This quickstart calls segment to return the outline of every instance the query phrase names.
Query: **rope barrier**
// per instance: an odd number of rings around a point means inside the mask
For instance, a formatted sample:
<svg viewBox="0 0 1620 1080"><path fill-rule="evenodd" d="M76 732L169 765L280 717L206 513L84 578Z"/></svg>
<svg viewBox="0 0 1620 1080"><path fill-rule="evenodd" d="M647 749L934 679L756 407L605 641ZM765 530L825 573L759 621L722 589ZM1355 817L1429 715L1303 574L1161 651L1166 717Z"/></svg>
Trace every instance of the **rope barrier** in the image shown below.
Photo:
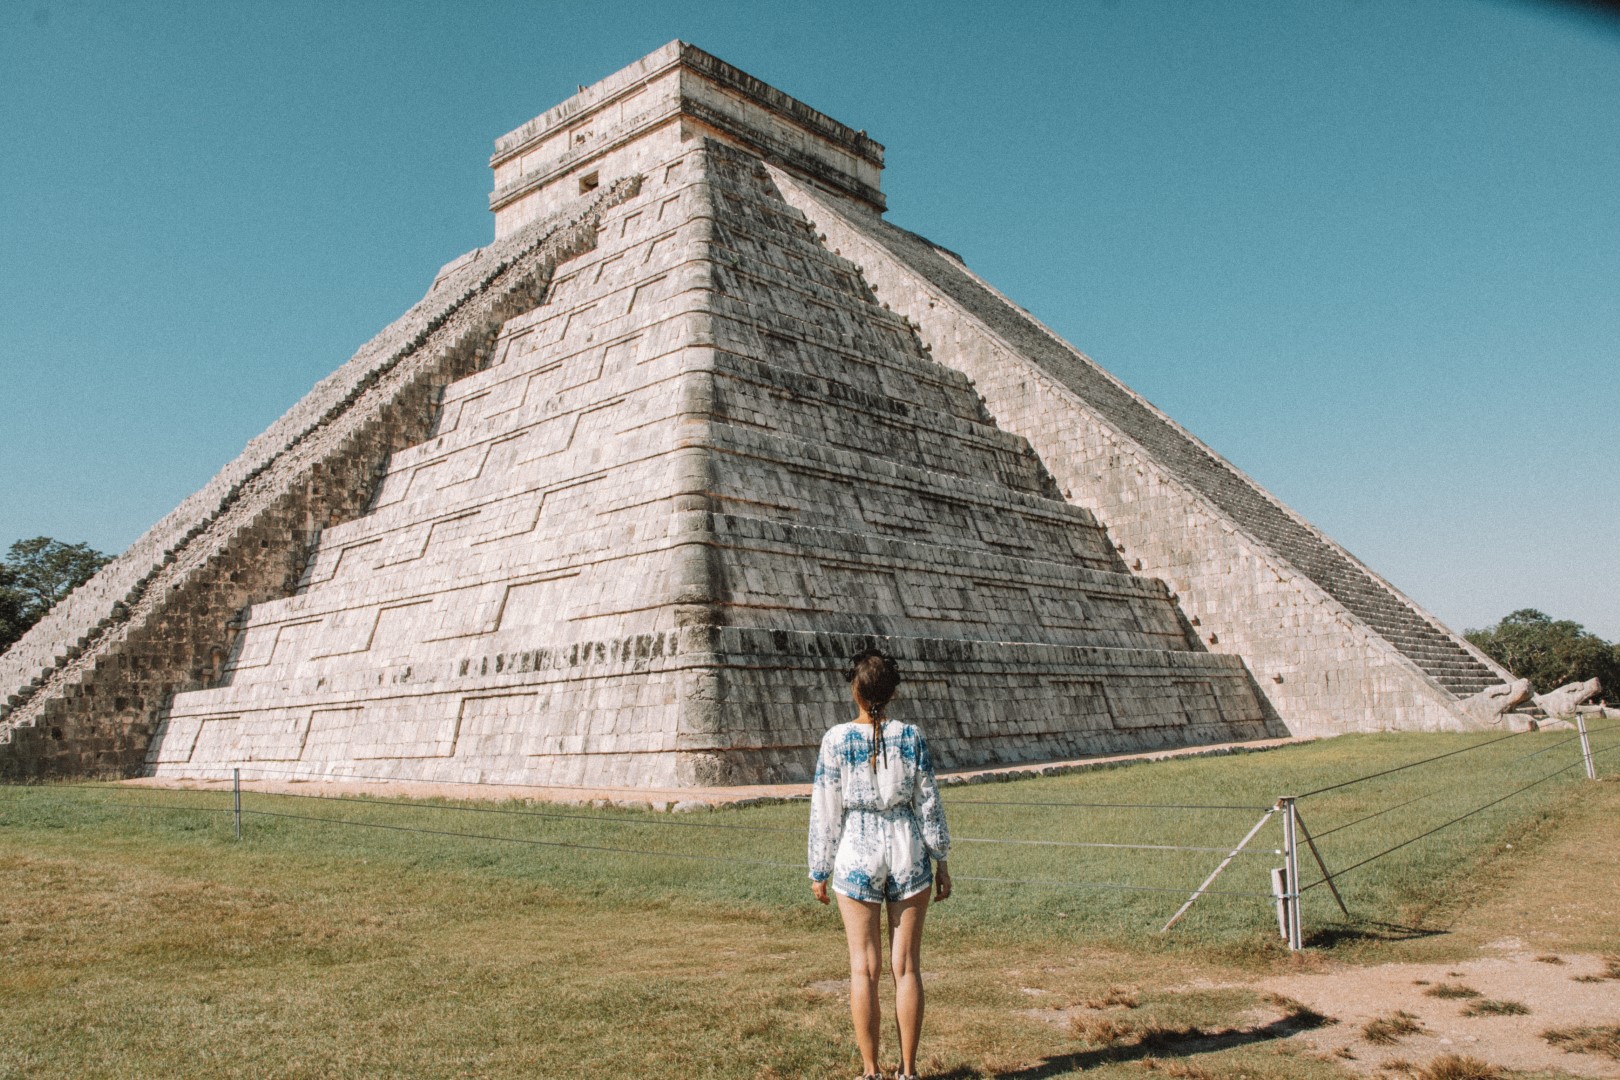
<svg viewBox="0 0 1620 1080"><path fill-rule="evenodd" d="M1030 840L994 838L954 837L951 843L996 843L1014 845L1025 845L1171 851L1210 853L1228 853L1230 848L1170 845ZM1282 855L1281 849L1247 851L1243 854Z"/></svg>
<svg viewBox="0 0 1620 1080"><path fill-rule="evenodd" d="M1449 788L1454 788L1465 782L1467 778L1461 778L1436 790L1427 792L1416 797L1319 832L1314 833L1315 838L1319 840L1340 831L1436 796ZM1560 740L1551 746L1512 759L1502 764L1499 768L1506 769L1514 765L1579 741L1581 737L1577 734L1572 737ZM1603 729L1605 733L1620 731L1620 724L1612 728Z"/></svg>
<svg viewBox="0 0 1620 1080"><path fill-rule="evenodd" d="M1029 884L1086 889L1098 889L1124 891L1181 894L1187 891L1186 887L1164 887L1144 886L1107 882L1092 883L1082 882L1072 882L1044 879L1019 879L951 874L953 882L962 881L1002 884ZM1268 898L1273 894L1254 891L1217 890L1205 890L1204 895L1214 895Z"/></svg>
<svg viewBox="0 0 1620 1080"><path fill-rule="evenodd" d="M1428 792L1392 806L1319 832L1314 833L1315 838L1320 840L1337 832L1365 822L1433 797L1437 792Z"/></svg>
<svg viewBox="0 0 1620 1080"><path fill-rule="evenodd" d="M1414 761L1409 763L1303 793L1295 798L1302 799L1336 790L1366 781L1404 771L1411 768L1452 757L1521 736L1529 732L1525 731L1515 732L1453 751Z"/></svg>
<svg viewBox="0 0 1620 1080"><path fill-rule="evenodd" d="M240 815L377 829L393 832L601 853L802 870L805 864L797 862L498 835L242 807ZM630 816L619 814L577 813L285 791L259 791L264 796L362 805L465 812L558 821L600 822L628 826L655 825L775 834L802 833L802 827L739 824L664 815ZM270 782L283 775L313 782L374 781L570 792L621 791L647 796L647 789L613 785L571 786L544 784L427 780L354 773L341 776L312 776L307 772L252 766L247 770ZM946 794L948 805L1167 811L1267 812L1271 807L1231 804L1198 804L956 798ZM1582 758L1300 888L1300 894L1371 864L1584 765ZM1225 847L1167 844L1024 839L1001 837L956 837L956 843L1059 848L1234 854ZM1184 893L1186 888L1103 881L1097 882L956 875L956 881L1002 885L1151 893ZM1297 799L1325 794L1502 743L1530 732L1526 729L1309 791ZM120 798L112 805L135 810L230 814L232 807L188 806ZM1314 834L1318 840L1437 796L1433 790ZM1586 729L1591 759L1620 749L1620 738L1610 744L1606 738L1620 732L1620 725ZM1494 767L1504 770L1580 741L1580 734L1575 734ZM1274 899L1272 892L1204 889L1199 894ZM114 792L126 796L138 790L107 783L82 783L60 786ZM1279 849L1254 849L1242 854L1274 856L1285 854ZM208 789L183 789L202 795L220 794Z"/></svg>
<svg viewBox="0 0 1620 1080"><path fill-rule="evenodd" d="M416 834L515 843L534 846L724 863L731 865L749 865L804 870L804 863L740 858L684 852L676 852L573 843L419 828L313 815L302 815L244 808L245 815L353 826ZM953 880L1001 884L1034 885L1069 888L1145 892L1184 892L1180 888L1141 886L1110 882L1076 882L1048 879L1022 879L953 874ZM1264 897L1270 894L1229 890L1211 890L1211 894L1253 897Z"/></svg>
<svg viewBox="0 0 1620 1080"><path fill-rule="evenodd" d="M1445 829L1560 775L1582 765L1582 761L1577 761L1496 799L1365 859L1334 872L1333 877L1337 878ZM1325 877L1301 888L1302 893L1329 880Z"/></svg>
<svg viewBox="0 0 1620 1080"><path fill-rule="evenodd" d="M455 811L555 820L596 821L627 824L765 832L804 833L804 827L750 825L692 820L664 815L656 817L634 818L615 815L576 813L555 813L507 808L428 803L416 801L367 797L360 798L295 792L254 792L262 797L303 799L361 805L394 806L422 810Z"/></svg>
<svg viewBox="0 0 1620 1080"><path fill-rule="evenodd" d="M1510 765L1542 755L1560 747L1579 742L1582 737L1578 732L1547 747L1525 754L1505 764ZM1586 730L1588 735L1601 734L1607 734L1618 729L1616 728L1595 729L1590 727Z"/></svg>
<svg viewBox="0 0 1620 1080"><path fill-rule="evenodd" d="M804 869L804 864L685 852L675 852L585 844L563 841L550 841L531 838L502 836L420 828L314 815L289 814L284 812L243 808L243 815L327 823L425 835L515 843L534 846L684 859L711 862Z"/></svg>
<svg viewBox="0 0 1620 1080"><path fill-rule="evenodd" d="M111 804L130 809L150 810L163 810L208 813L232 813L232 807L214 807L184 806L165 804L139 803L128 801L116 800Z"/></svg>
<svg viewBox="0 0 1620 1080"><path fill-rule="evenodd" d="M426 803L401 800L320 795L310 793L260 792L264 797L301 799L341 803L362 806L394 806L409 809L436 811L458 811L564 821L596 821L637 826L646 825L777 833L804 834L803 826L762 826L686 820L666 817L631 818L612 815L553 813L493 807L481 807ZM1225 852L1227 848L1181 845L1020 839L995 837L956 836L952 843L1002 844L1006 845L1218 853ZM1258 850L1247 854L1281 854L1280 850ZM77 786L108 788L100 785L72 785ZM218 794L212 791L199 794ZM122 792L130 789L115 789Z"/></svg>
<svg viewBox="0 0 1620 1080"><path fill-rule="evenodd" d="M243 768L244 774L251 770L267 778L290 777L309 782L342 782L348 780L371 780L394 783L444 784L471 787L499 787L568 792L607 791L624 791L646 796L649 791L644 787L605 785L566 785L489 781L461 781L351 773L340 775L315 775L299 770L281 770L270 767L253 765ZM1223 810L1261 813L1267 807L1243 805L1196 805L1149 803L1101 803L1045 801L987 800L960 799L942 792L947 801L959 805L987 805L1200 810ZM784 801L808 801L808 795L789 795L779 797ZM229 775L221 773L220 780L230 780ZM941 784L947 790L957 785Z"/></svg>
<svg viewBox="0 0 1620 1080"><path fill-rule="evenodd" d="M1620 741L1614 744L1601 749L1593 750L1591 757L1595 758L1603 753L1607 753L1620 748Z"/></svg>
<svg viewBox="0 0 1620 1080"><path fill-rule="evenodd" d="M1264 812L1269 806L1260 806L1221 804L1215 805L1150 803L1123 803L1001 800L973 800L946 798L947 803L955 805L1033 806L1038 807L1156 809L1235 811L1254 813Z"/></svg>
<svg viewBox="0 0 1620 1080"><path fill-rule="evenodd" d="M588 792L630 792L648 798L650 793L646 787L602 784L584 784L574 785L511 781L467 781L425 777L417 778L360 773L347 773L340 775L318 775L305 770L283 769L261 765L240 766L246 780L250 771L272 781L279 777L287 778L287 782L298 781L315 783L357 781L375 781L399 784L420 784L443 785L478 788L504 788L577 793ZM230 781L230 771L222 769L201 771L218 771L220 781ZM803 795L779 796L785 801L796 801L806 799ZM675 796L679 789L665 789Z"/></svg>

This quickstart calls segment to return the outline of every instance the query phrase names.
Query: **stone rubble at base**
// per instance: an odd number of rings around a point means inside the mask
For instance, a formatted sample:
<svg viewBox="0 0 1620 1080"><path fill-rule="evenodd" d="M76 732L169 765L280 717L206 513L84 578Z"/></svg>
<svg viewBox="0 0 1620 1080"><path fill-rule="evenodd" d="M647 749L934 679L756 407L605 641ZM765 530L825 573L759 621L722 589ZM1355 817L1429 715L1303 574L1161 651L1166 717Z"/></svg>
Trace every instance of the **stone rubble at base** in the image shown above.
<svg viewBox="0 0 1620 1080"><path fill-rule="evenodd" d="M102 771L205 777L241 765L273 775L578 784L748 784L804 779L821 732L850 708L838 673L853 650L877 642L906 668L905 716L924 724L942 764L957 767L1345 730L1474 726L1461 700L1502 680L1503 672L942 251L882 220L881 146L690 46L675 42L496 142L496 243L446 264L425 298L0 660L10 715L0 769L13 776Z"/></svg>

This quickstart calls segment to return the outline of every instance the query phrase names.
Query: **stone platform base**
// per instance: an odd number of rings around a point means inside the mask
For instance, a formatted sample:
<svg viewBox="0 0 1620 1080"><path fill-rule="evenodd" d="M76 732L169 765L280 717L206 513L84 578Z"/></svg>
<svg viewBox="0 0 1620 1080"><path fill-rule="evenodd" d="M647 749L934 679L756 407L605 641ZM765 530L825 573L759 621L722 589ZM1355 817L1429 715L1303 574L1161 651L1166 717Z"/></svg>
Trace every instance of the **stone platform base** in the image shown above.
<svg viewBox="0 0 1620 1080"><path fill-rule="evenodd" d="M649 788L504 785L418 781L296 780L243 779L243 791L267 794L315 795L332 798L355 797L508 801L586 806L605 806L679 812L807 799L811 785L802 783L700 788ZM945 786L998 782L1056 775L1135 762L1261 751L1312 740L1287 737L1223 743L1132 753L1093 756L1045 763L940 771L939 780ZM165 777L145 777L119 782L120 787L209 791L229 795L232 780Z"/></svg>

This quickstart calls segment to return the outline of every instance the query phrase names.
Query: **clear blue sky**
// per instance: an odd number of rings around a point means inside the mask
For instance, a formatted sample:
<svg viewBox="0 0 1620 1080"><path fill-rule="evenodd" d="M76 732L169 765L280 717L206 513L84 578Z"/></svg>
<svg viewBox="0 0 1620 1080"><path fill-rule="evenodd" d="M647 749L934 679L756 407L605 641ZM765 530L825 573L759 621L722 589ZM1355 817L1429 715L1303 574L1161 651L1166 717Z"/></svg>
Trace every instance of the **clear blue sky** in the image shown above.
<svg viewBox="0 0 1620 1080"><path fill-rule="evenodd" d="M1614 424L1620 380L1620 20L1575 8L1494 0L1235 3L643 3L110 3L21 0L0 7L0 545L41 533L118 552L423 292L440 263L490 239L487 159L494 137L676 36L695 43L887 144L890 218L959 252L976 269L1458 630L1531 605L1620 639L1620 450Z"/></svg>

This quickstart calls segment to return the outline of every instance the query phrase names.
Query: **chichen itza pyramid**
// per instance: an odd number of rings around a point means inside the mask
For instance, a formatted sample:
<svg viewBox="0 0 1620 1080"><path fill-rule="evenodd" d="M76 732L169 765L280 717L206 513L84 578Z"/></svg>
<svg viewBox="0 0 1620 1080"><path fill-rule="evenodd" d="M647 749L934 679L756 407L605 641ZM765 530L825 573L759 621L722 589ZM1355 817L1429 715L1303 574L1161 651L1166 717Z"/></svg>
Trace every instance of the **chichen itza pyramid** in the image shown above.
<svg viewBox="0 0 1620 1080"><path fill-rule="evenodd" d="M444 266L423 299L248 445L243 453L0 657L0 774L11 777L98 773L216 776L238 764L281 775L640 785L720 784L805 779L821 732L850 710L839 672L850 653L875 640L903 660L905 716L923 722L944 766L1033 760L1276 735L1478 726L1495 712L1476 698L1507 674L1169 419L973 274L955 255L884 220L881 145L694 47L675 41L498 139L493 153L495 241Z"/></svg>

